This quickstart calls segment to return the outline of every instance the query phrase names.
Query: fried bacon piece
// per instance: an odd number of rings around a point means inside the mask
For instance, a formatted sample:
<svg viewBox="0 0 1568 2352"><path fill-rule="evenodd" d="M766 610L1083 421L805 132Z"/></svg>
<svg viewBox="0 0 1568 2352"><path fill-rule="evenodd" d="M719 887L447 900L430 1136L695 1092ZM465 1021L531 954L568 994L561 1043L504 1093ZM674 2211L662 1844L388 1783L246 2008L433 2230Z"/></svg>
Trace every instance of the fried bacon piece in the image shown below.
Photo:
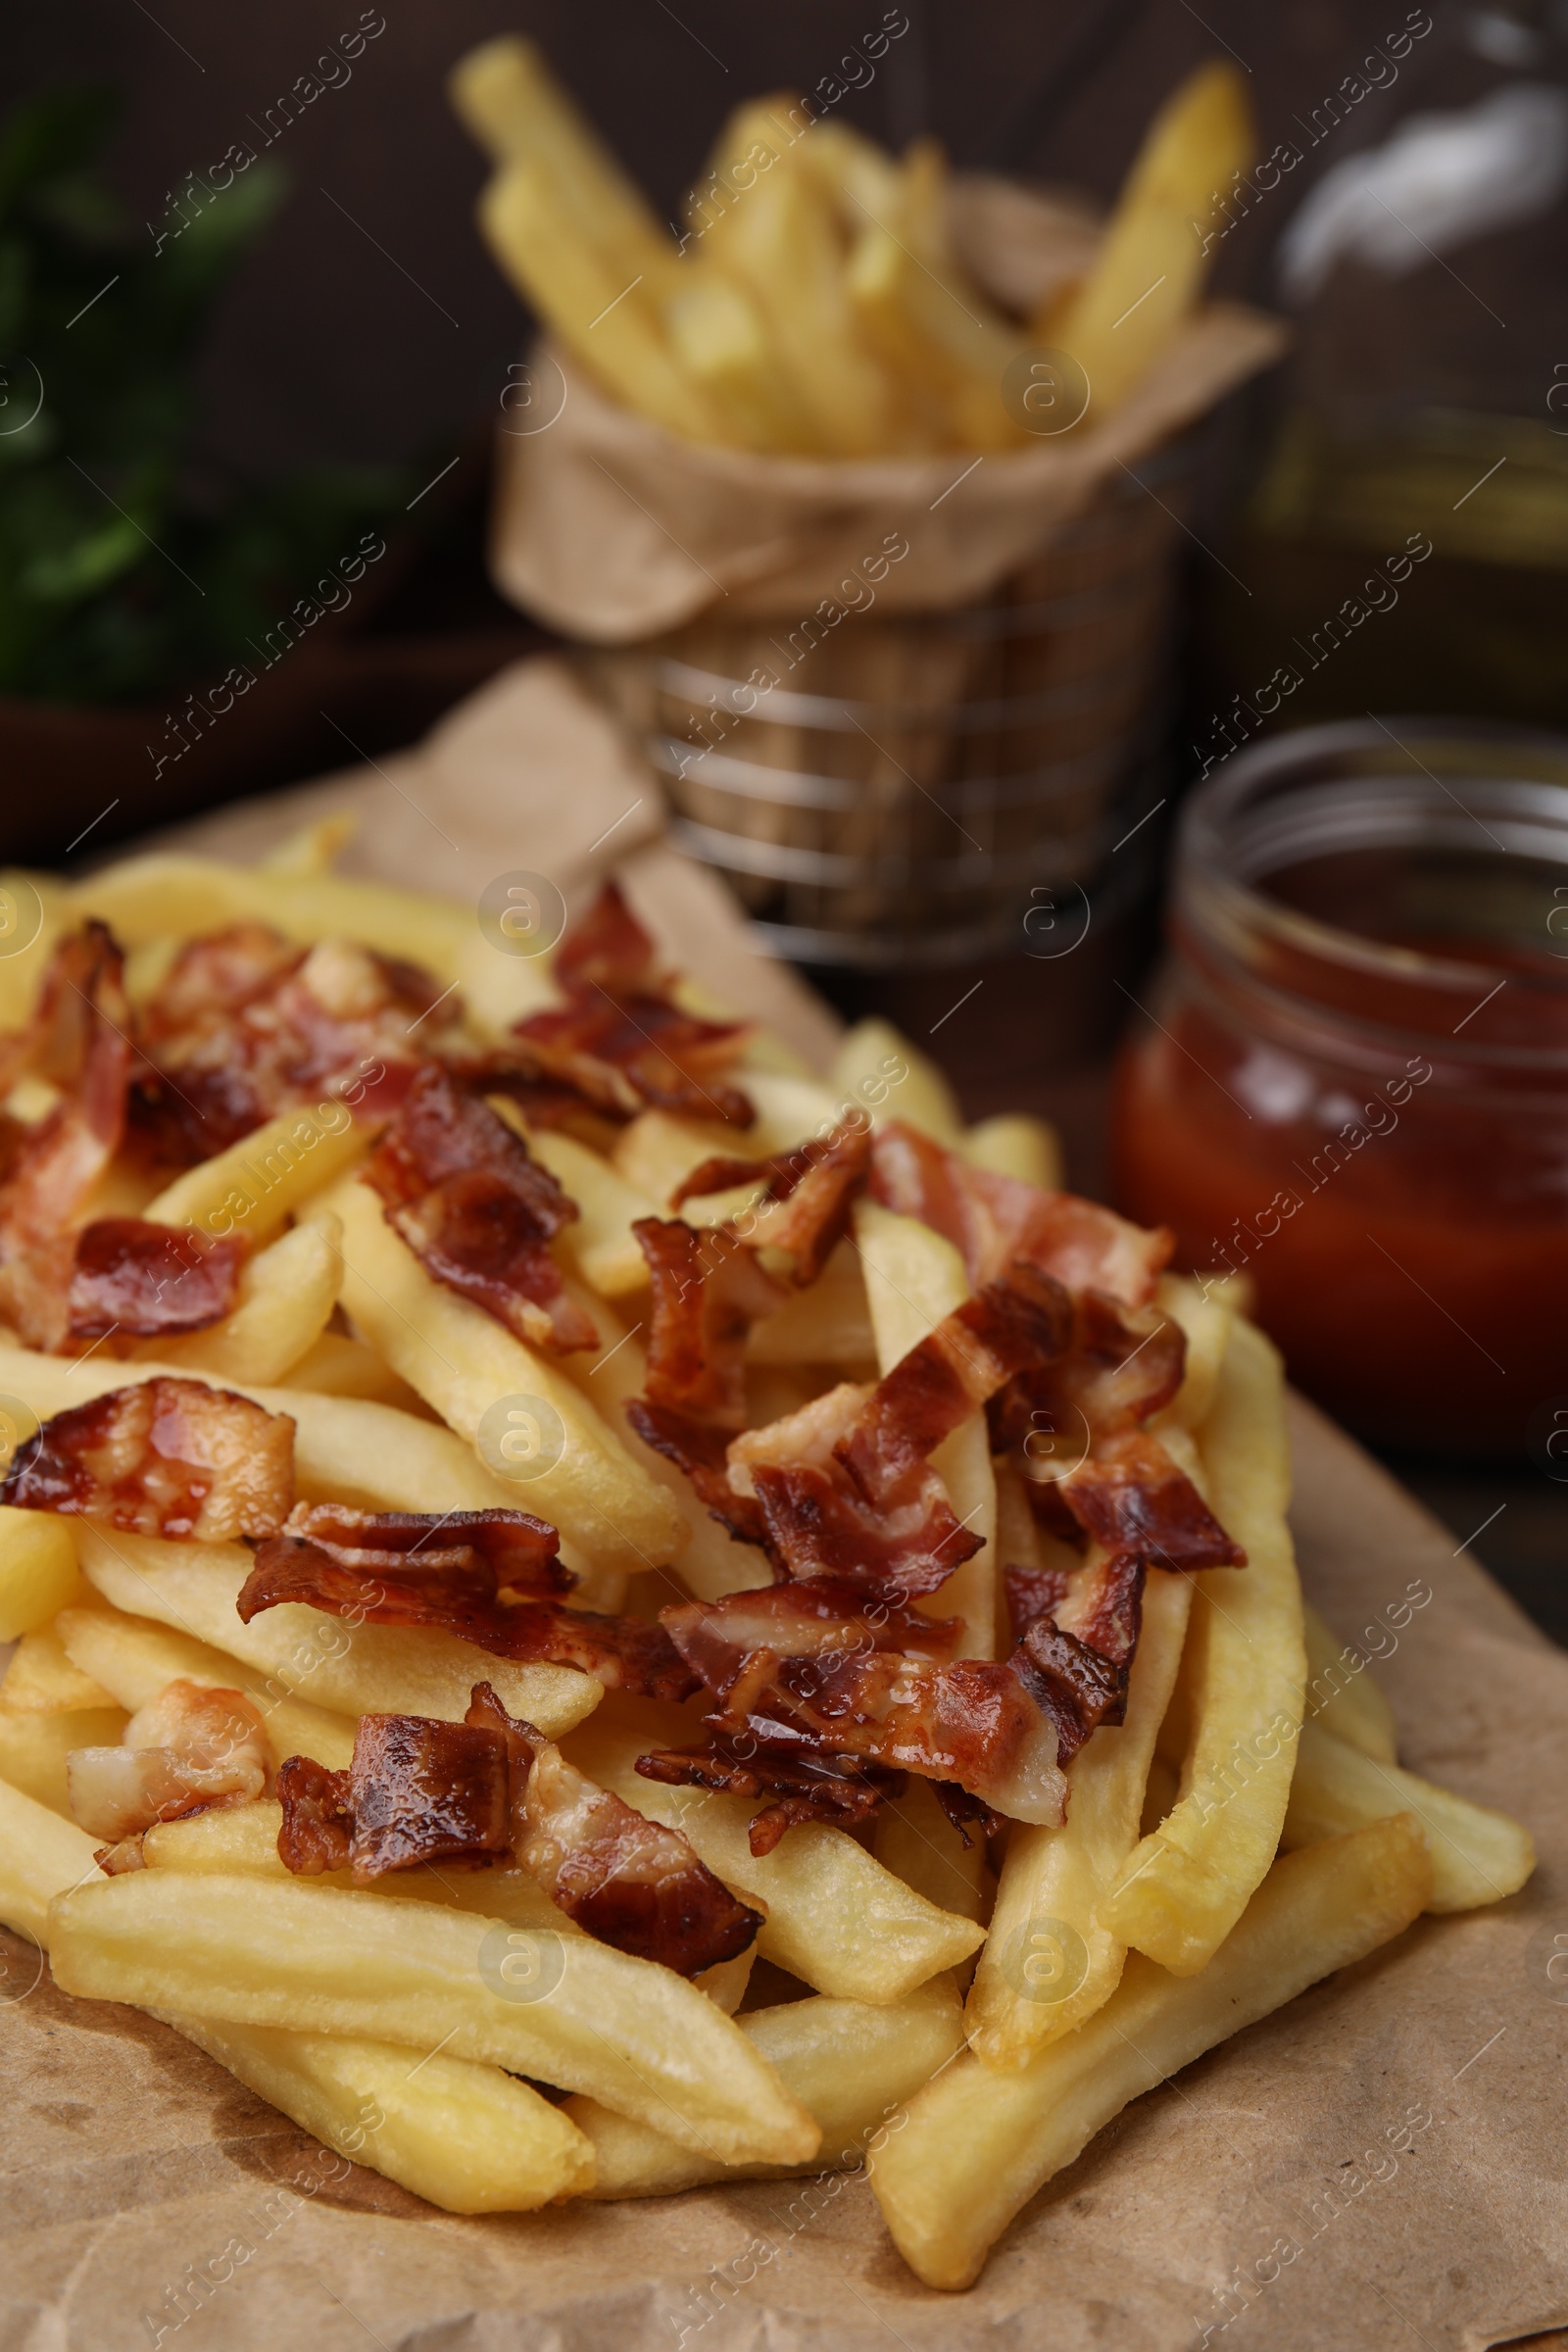
<svg viewBox="0 0 1568 2352"><path fill-rule="evenodd" d="M216 1239L135 1218L115 1218L92 1221L78 1233L70 1279L68 1340L94 1341L116 1334L142 1337L171 1336L203 1330L232 1313L237 1302L239 1274L248 1251L241 1239Z"/></svg>
<svg viewBox="0 0 1568 2352"><path fill-rule="evenodd" d="M278 1772L277 1788L284 1814L277 1848L286 1868L301 1876L349 1867L357 1884L368 1885L388 1873L430 1862L479 1864L497 1861L511 1851L509 1755L506 1741L493 1730L409 1715L373 1714L360 1717L350 1770L333 1773L302 1755L288 1758Z"/></svg>
<svg viewBox="0 0 1568 2352"><path fill-rule="evenodd" d="M186 943L143 1011L132 1119L166 1148L195 1160L213 1155L290 1105L340 1097L367 1117L395 1108L419 1063L455 1036L459 1002L418 967L342 940L325 940L307 950L256 922L242 922Z"/></svg>
<svg viewBox="0 0 1568 2352"><path fill-rule="evenodd" d="M824 1137L811 1137L782 1155L759 1160L712 1157L689 1173L670 1200L670 1206L679 1207L684 1200L755 1182L762 1183L760 1202L749 1213L746 1240L753 1249L778 1249L793 1257L793 1279L800 1287L813 1283L834 1247L848 1230L853 1201L865 1185L870 1160L871 1131L869 1119L851 1113Z"/></svg>
<svg viewBox="0 0 1568 2352"><path fill-rule="evenodd" d="M642 1776L661 1783L771 1799L750 1824L750 1848L757 1858L772 1852L790 1826L813 1821L854 1831L869 1821L885 1797L904 1794L908 1777L850 1755L777 1752L752 1743L746 1754L715 1737L708 1747L656 1750L637 1757L635 1768Z"/></svg>
<svg viewBox="0 0 1568 2352"><path fill-rule="evenodd" d="M240 1691L176 1679L129 1717L120 1745L73 1750L67 1758L68 1792L73 1816L87 1833L108 1841L96 1858L112 1875L141 1866L140 1838L155 1823L182 1818L208 1808L248 1802L262 1796L272 1762L263 1720L254 1703Z"/></svg>
<svg viewBox="0 0 1568 2352"><path fill-rule="evenodd" d="M350 1797L350 1772L329 1769L312 1758L297 1754L282 1761L277 1774L276 1792L282 1808L282 1822L276 1847L286 1869L296 1875L318 1875L326 1870L347 1869L351 1864L354 1821Z"/></svg>
<svg viewBox="0 0 1568 2352"><path fill-rule="evenodd" d="M744 1425L744 1347L752 1323L778 1309L788 1293L762 1270L751 1250L723 1227L696 1230L682 1222L642 1218L632 1225L650 1269L652 1289L647 1383L648 1401L736 1431Z"/></svg>
<svg viewBox="0 0 1568 2352"><path fill-rule="evenodd" d="M998 1277L1019 1258L1054 1276L1071 1293L1095 1288L1132 1307L1146 1304L1175 1244L1168 1229L1143 1230L1099 1204L978 1168L897 1119L876 1128L872 1152L871 1194L884 1205L929 1224L959 1248L976 1288Z"/></svg>
<svg viewBox="0 0 1568 2352"><path fill-rule="evenodd" d="M0 1500L22 1507L93 1517L132 1533L206 1542L272 1536L282 1527L293 1499L293 1420L269 1413L250 1399L196 1380L161 1377L111 1392L51 1418L17 1455L0 1492Z"/></svg>
<svg viewBox="0 0 1568 2352"><path fill-rule="evenodd" d="M462 1091L445 1069L433 1061L420 1068L362 1174L383 1200L386 1216L434 1278L478 1304L519 1338L558 1352L597 1346L597 1330L587 1313L568 1298L550 1242L580 1213L550 1172L531 1157L526 1146L485 1102Z"/></svg>
<svg viewBox="0 0 1568 2352"><path fill-rule="evenodd" d="M735 1540L760 1544L767 1541L761 1510L755 1494L738 1494L730 1485L726 1431L640 1396L627 1400L624 1408L630 1425L645 1444L685 1472L700 1501Z"/></svg>
<svg viewBox="0 0 1568 2352"><path fill-rule="evenodd" d="M632 914L616 885L611 882L557 953L553 974L567 1002L515 1023L509 1040L524 1063L542 1078L565 1084L615 1118L626 1119L648 1105L738 1126L751 1125L755 1112L746 1095L722 1078L751 1034L748 1023L708 1021L684 1011L673 1002L670 978L660 971L655 944Z"/></svg>
<svg viewBox="0 0 1568 2352"><path fill-rule="evenodd" d="M1097 1443L1087 1460L1059 1484L1062 1496L1089 1536L1112 1552L1136 1552L1152 1563L1173 1570L1247 1566L1247 1555L1217 1521L1194 1486L1153 1436L1134 1428Z"/></svg>
<svg viewBox="0 0 1568 2352"><path fill-rule="evenodd" d="M571 1582L557 1560L558 1532L524 1513L505 1511L436 1515L360 1513L322 1506L294 1513L287 1530L262 1544L235 1606L243 1621L281 1603L297 1602L357 1621L442 1629L493 1654L523 1662L570 1665L611 1687L649 1696L683 1699L698 1686L660 1625L641 1618L592 1614L541 1596ZM504 1584L528 1595L510 1604L499 1597Z"/></svg>
<svg viewBox="0 0 1568 2352"><path fill-rule="evenodd" d="M1003 1570L1010 1634L1014 1642L1019 1642L1032 1624L1039 1618L1054 1618L1071 1587L1071 1575L1063 1570L1009 1564Z"/></svg>

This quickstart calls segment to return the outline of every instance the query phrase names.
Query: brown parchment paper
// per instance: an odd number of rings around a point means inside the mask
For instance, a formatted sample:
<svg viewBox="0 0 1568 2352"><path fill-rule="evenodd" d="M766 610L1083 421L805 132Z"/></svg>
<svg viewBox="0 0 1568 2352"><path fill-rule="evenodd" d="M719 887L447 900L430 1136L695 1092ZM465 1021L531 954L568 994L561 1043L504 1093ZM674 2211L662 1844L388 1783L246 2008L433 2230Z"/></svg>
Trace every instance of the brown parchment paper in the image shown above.
<svg viewBox="0 0 1568 2352"><path fill-rule="evenodd" d="M675 2199L475 2220L449 2217L320 2148L170 2031L128 2008L65 2000L13 1937L0 2011L0 2352L653 2352L947 2351L1195 2352L1205 2342L1264 2352L1468 2352L1568 2322L1568 2194L1563 2162L1568 1989L1547 1972L1554 1951L1568 1950L1568 1662L1382 1471L1309 1406L1292 1404L1297 1532L1305 1586L1343 1639L1382 1657L1406 1762L1531 1826L1542 1867L1523 1893L1484 1913L1420 1923L1396 1944L1250 2030L1128 2110L1021 2215L967 2296L923 2289L895 2255L859 2178L694 2191ZM572 810L625 788L613 737L550 666L500 681L416 755L187 827L190 845L254 857L303 815L358 804L368 823L350 861L394 879L435 885L427 818L453 839L466 890L509 868L582 856L590 837ZM628 860L644 909L688 963L708 874L690 902L657 867L675 855L654 844ZM585 762L566 810L528 787L561 771L527 757L532 720ZM1411 2114L1430 2117L1382 2180L1365 2160ZM726 966L731 1000L773 1014L749 993L765 968L739 946ZM742 933L732 914L707 940L711 977ZM448 788L438 780L467 729L476 763ZM806 992L773 969L788 1004ZM814 1012L819 1053L834 1025Z"/></svg>
<svg viewBox="0 0 1568 2352"><path fill-rule="evenodd" d="M542 429L501 428L490 563L498 584L515 603L570 635L603 645L630 642L677 625L712 606L724 614L801 617L899 536L908 547L877 585L883 612L941 611L983 596L1042 547L1125 468L1189 425L1285 347L1281 323L1238 305L1212 303L1195 317L1106 423L978 459L962 451L929 458L828 463L749 453L687 441L612 401L563 352L547 346L536 365ZM984 285L1021 307L1084 267L1097 235L1080 210L979 175L958 185L954 223L960 249Z"/></svg>

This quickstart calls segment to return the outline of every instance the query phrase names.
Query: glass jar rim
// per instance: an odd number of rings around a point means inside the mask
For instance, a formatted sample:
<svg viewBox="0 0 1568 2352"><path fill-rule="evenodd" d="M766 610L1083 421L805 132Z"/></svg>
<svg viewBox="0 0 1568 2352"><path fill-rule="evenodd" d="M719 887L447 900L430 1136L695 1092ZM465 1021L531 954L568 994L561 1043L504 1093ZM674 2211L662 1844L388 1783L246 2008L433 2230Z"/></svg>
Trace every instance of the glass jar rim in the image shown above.
<svg viewBox="0 0 1568 2352"><path fill-rule="evenodd" d="M1194 789L1180 817L1174 867L1174 910L1234 972L1247 967L1246 943L1267 942L1353 975L1415 987L1479 1011L1476 995L1497 971L1488 959L1401 945L1294 906L1266 889L1267 878L1307 858L1348 849L1427 845L1475 848L1477 828L1491 841L1488 859L1519 850L1562 867L1568 908L1568 739L1498 721L1368 714L1366 718L1294 729L1240 750ZM1544 1072L1568 1068L1568 1047L1536 1047L1461 1037L1443 1039L1444 1059L1462 1064ZM1336 1005L1331 1018L1372 1049L1430 1042L1423 1030L1361 1017ZM1568 1004L1568 917L1565 913L1563 970L1519 975L1535 993ZM1249 972L1248 981L1287 1010L1328 1012L1314 999Z"/></svg>

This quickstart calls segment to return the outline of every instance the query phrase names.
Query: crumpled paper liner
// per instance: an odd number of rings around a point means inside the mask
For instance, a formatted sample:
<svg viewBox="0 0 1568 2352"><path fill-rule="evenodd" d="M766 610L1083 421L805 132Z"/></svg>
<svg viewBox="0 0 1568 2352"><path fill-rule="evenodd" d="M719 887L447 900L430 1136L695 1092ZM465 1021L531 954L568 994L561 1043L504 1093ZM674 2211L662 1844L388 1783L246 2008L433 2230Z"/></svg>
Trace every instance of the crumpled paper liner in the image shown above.
<svg viewBox="0 0 1568 2352"><path fill-rule="evenodd" d="M5 2132L0 2148L0 2352L809 2352L987 2347L987 2352L1199 2352L1204 2341L1298 2352L1468 2352L1568 2323L1568 2195L1561 2150L1568 1988L1547 1975L1553 1952L1568 1949L1568 1662L1399 1488L1309 1405L1292 1401L1296 1527L1305 1587L1343 1639L1378 1652L1409 1765L1525 1820L1541 1847L1539 1874L1517 1897L1470 1916L1430 1921L1215 2051L1124 2113L1011 2227L969 2294L947 2297L921 2287L894 2253L862 2179L701 2189L673 2199L468 2220L444 2215L312 2141L172 2032L130 2008L64 1999L12 1937L0 1998ZM508 676L381 775L335 779L204 820L178 838L189 847L253 857L302 818L358 802L371 822L352 855L361 871L434 886L428 817L453 837L464 895L551 843L565 865L588 850L580 807L617 810L613 737L584 728L569 808L553 800L561 771L527 751L581 723L561 674L544 663ZM716 909L721 886L657 845L629 862L668 861L639 902L685 962L699 943L673 868ZM800 985L740 947L732 909L719 933L730 999L773 1017L753 990L761 973L808 1005ZM1414 2111L1431 2117L1381 2181L1363 2159ZM1412 1591L1433 1595L1395 1625ZM815 1010L819 1050L834 1023Z"/></svg>
<svg viewBox="0 0 1568 2352"><path fill-rule="evenodd" d="M898 534L909 547L877 588L883 612L946 610L984 597L1131 465L1189 425L1285 348L1281 323L1237 304L1212 303L1179 332L1153 370L1104 424L1008 452L834 463L756 454L687 441L612 401L565 356L550 346L540 373L554 386L558 367L567 386L564 408L544 430L500 430L491 563L497 585L516 604L566 634L597 644L628 643L675 626L713 605L725 615L802 616ZM1095 239L1081 212L1000 180L960 181L954 219L960 248L982 284L1020 305L1082 268Z"/></svg>

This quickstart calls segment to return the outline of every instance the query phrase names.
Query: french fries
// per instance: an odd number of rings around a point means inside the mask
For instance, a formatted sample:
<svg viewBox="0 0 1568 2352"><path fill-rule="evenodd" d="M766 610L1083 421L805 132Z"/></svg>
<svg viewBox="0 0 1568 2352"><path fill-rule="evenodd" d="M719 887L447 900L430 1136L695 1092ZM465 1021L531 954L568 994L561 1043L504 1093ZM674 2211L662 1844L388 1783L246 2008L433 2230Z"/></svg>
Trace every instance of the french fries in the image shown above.
<svg viewBox="0 0 1568 2352"><path fill-rule="evenodd" d="M45 1628L24 1635L16 1647L0 1685L0 1711L15 1713L54 1713L116 1705L114 1695L70 1658L61 1637L63 1612Z"/></svg>
<svg viewBox="0 0 1568 2352"><path fill-rule="evenodd" d="M71 1820L66 1759L74 1748L117 1744L128 1717L117 1706L44 1713L0 1713L0 1776L38 1803Z"/></svg>
<svg viewBox="0 0 1568 2352"><path fill-rule="evenodd" d="M46 1623L80 1588L76 1555L70 1529L53 1515L0 1504L0 1642L9 1642ZM5 1449L9 1456L13 1443L8 1436Z"/></svg>
<svg viewBox="0 0 1568 2352"><path fill-rule="evenodd" d="M64 1990L226 2023L389 2041L424 2054L435 2049L575 2089L722 2162L804 2163L817 2150L820 2130L744 2034L707 1998L672 1973L586 1937L518 1930L442 1905L270 1879L154 1870L140 1871L62 1895L51 1907L47 1936L56 1980Z"/></svg>
<svg viewBox="0 0 1568 2352"><path fill-rule="evenodd" d="M344 1102L329 1099L318 1105L281 1113L228 1149L189 1170L149 1202L142 1213L152 1222L187 1227L215 1239L240 1232L255 1245L272 1237L290 1214L361 1157L367 1145Z"/></svg>
<svg viewBox="0 0 1568 2352"><path fill-rule="evenodd" d="M1392 1707L1368 1668L1358 1662L1347 1667L1347 1653L1317 1610L1307 1603L1302 1610L1307 1669L1306 1718L1370 1757L1392 1766L1396 1762L1396 1730Z"/></svg>
<svg viewBox="0 0 1568 2352"><path fill-rule="evenodd" d="M1500 1900L1522 1886L1535 1868L1535 1847L1527 1832L1509 1817L1476 1804L1349 1744L1316 1722L1303 1722L1283 1833L1284 1847L1294 1850L1399 1812L1416 1820L1430 1851L1433 1886L1428 1908L1438 1913L1467 1910Z"/></svg>
<svg viewBox="0 0 1568 2352"><path fill-rule="evenodd" d="M208 1331L166 1342L142 1342L144 1350L182 1370L206 1373L218 1382L244 1380L268 1385L279 1382L321 1338L336 1302L341 1281L342 1255L326 1216L318 1222L290 1230L252 1259L240 1273L240 1303L228 1317Z"/></svg>
<svg viewBox="0 0 1568 2352"><path fill-rule="evenodd" d="M90 1582L116 1609L156 1620L216 1649L225 1646L246 1665L316 1707L346 1716L385 1711L462 1720L474 1681L489 1680L509 1709L553 1737L579 1722L598 1703L600 1685L569 1667L513 1664L437 1630L350 1623L298 1603L282 1603L242 1624L234 1604L254 1561L243 1545L141 1538L82 1522L82 1567Z"/></svg>
<svg viewBox="0 0 1568 2352"><path fill-rule="evenodd" d="M821 2132L820 2147L806 2167L726 2166L688 2151L669 2137L586 2099L572 2099L564 2111L592 2143L597 2173L588 2194L601 2199L670 2194L706 2181L776 2176L783 2170L840 2171L859 2164L891 2113L927 2084L962 2046L958 2000L950 1980L941 1977L897 2004L879 2006L820 1996L752 2013L741 2021L742 2030L773 2067L782 2082L809 2110Z"/></svg>
<svg viewBox="0 0 1568 2352"><path fill-rule="evenodd" d="M1268 1342L1250 1324L1234 1323L1201 1443L1216 1515L1249 1553L1245 1571L1210 1569L1197 1575L1190 1644L1192 1737L1176 1806L1155 1832L1133 1849L1119 1882L1097 1913L1106 1931L1180 1976L1200 1971L1230 1933L1272 1860L1283 1826L1304 1700L1305 1664L1299 1589L1285 1512L1289 1480L1280 1363Z"/></svg>
<svg viewBox="0 0 1568 2352"><path fill-rule="evenodd" d="M171 1681L181 1680L215 1688L239 1690L259 1707L275 1758L304 1753L330 1769L345 1769L352 1755L353 1728L343 1715L292 1695L277 1679L228 1653L149 1618L103 1605L64 1609L54 1625L63 1653L88 1689L101 1689L102 1698L86 1704L111 1704L129 1713L149 1703Z"/></svg>
<svg viewBox="0 0 1568 2352"><path fill-rule="evenodd" d="M49 1906L56 1895L102 1876L93 1855L95 1841L58 1809L49 1807L5 1778L0 1778L0 1922L47 1949Z"/></svg>
<svg viewBox="0 0 1568 2352"><path fill-rule="evenodd" d="M1409 1816L1400 1815L1283 1859L1268 1873L1232 1933L1199 1973L1175 1978L1144 1957L1131 1958L1116 1992L1098 2014L1018 2072L998 2072L972 2056L961 2058L909 2104L903 2129L890 2133L869 2158L873 2190L898 2248L919 2278L934 2288L962 2288L976 2278L990 2247L1024 2204L1126 2105L1227 2037L1398 1935L1422 1910L1430 1892L1430 1865L1420 1832Z"/></svg>
<svg viewBox="0 0 1568 2352"><path fill-rule="evenodd" d="M1127 1947L1102 1921L1102 1906L1139 1838L1142 1808L1156 1735L1179 1668L1192 1596L1190 1580L1153 1570L1149 1579L1124 1725L1099 1727L1067 1769L1069 1796L1067 1821L1058 1829L1017 1827L1012 1831L988 1937L967 2006L969 2046L992 2067L1021 2067L1039 2050L1073 2032L1112 1996L1122 1975Z"/></svg>

